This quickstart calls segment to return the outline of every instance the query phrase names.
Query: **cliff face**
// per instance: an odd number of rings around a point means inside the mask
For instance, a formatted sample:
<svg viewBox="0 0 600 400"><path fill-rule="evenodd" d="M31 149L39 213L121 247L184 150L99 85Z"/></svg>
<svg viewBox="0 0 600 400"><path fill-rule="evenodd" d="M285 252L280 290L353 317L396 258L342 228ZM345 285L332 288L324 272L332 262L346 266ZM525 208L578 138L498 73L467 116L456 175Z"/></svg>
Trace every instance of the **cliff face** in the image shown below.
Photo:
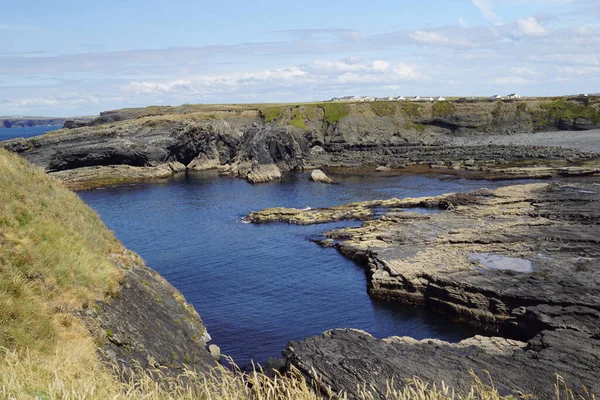
<svg viewBox="0 0 600 400"><path fill-rule="evenodd" d="M591 154L537 145L522 146L510 145L489 147L468 145L470 138L481 138L487 135L568 130L573 131L600 128L600 98L570 99L559 98L543 100L417 103L407 102L336 103L272 106L204 106L154 107L106 112L86 126L58 131L36 138L3 142L6 149L20 154L49 172L96 166L121 165L152 167L176 161L192 169L221 168L225 173L257 182L278 179L283 173L304 168L388 164L392 167L420 163L448 162L472 159L487 162L550 158L588 159Z"/></svg>

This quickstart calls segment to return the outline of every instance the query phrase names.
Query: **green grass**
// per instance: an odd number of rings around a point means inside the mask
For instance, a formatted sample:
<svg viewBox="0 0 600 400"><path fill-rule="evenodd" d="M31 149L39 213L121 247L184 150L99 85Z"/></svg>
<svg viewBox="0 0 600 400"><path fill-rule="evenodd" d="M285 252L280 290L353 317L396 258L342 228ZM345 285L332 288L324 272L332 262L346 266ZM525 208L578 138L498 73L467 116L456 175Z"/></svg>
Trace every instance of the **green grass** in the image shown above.
<svg viewBox="0 0 600 400"><path fill-rule="evenodd" d="M396 102L388 101L375 101L370 103L371 108L375 113L377 115L381 117L387 116L388 117L394 116L397 113L398 109Z"/></svg>
<svg viewBox="0 0 600 400"><path fill-rule="evenodd" d="M339 103L322 103L318 105L324 110L324 121L329 124L334 124L340 122L342 118L347 117L350 113L350 109L347 104Z"/></svg>
<svg viewBox="0 0 600 400"><path fill-rule="evenodd" d="M448 101L441 101L439 102L434 102L432 106L432 112L434 116L438 116L440 117L445 116L449 116L453 115L455 108L454 104Z"/></svg>
<svg viewBox="0 0 600 400"><path fill-rule="evenodd" d="M289 122L289 124L296 127L301 129L308 130L308 128L306 125L305 120L305 116L301 111L299 108L296 108L293 113L293 117Z"/></svg>
<svg viewBox="0 0 600 400"><path fill-rule="evenodd" d="M543 119L547 121L571 121L580 117L591 120L595 124L600 123L600 111L594 108L593 106L581 104L577 102L559 99L548 103L541 103L539 106L543 113Z"/></svg>
<svg viewBox="0 0 600 400"><path fill-rule="evenodd" d="M421 115L421 109L422 105L410 102L402 102L398 104L400 105L400 107L407 115L410 119L415 119L420 117Z"/></svg>
<svg viewBox="0 0 600 400"><path fill-rule="evenodd" d="M0 264L0 347L51 349L57 336L51 320L56 310L70 310L93 304L96 299L118 290L120 272L108 258L111 253L122 251L121 245L93 211L88 208L75 194L67 190L57 181L47 178L44 173L17 156L0 149Z"/></svg>
<svg viewBox="0 0 600 400"><path fill-rule="evenodd" d="M265 108L260 110L263 119L265 123L269 123L277 120L282 116L284 112L284 108L282 107L268 107L270 108Z"/></svg>

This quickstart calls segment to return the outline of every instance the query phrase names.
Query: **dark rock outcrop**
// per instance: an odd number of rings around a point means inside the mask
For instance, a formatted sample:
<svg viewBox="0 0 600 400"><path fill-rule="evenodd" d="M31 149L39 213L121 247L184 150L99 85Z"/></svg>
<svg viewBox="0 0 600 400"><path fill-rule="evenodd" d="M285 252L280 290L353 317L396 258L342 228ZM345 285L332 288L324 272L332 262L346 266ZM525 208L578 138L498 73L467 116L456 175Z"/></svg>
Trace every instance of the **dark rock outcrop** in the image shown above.
<svg viewBox="0 0 600 400"><path fill-rule="evenodd" d="M429 383L435 383L439 389L443 383L462 393L467 393L473 380L471 370L485 383L490 384L490 378L501 395L533 394L539 400L554 398L556 374L560 375L576 393L583 394L584 386L592 393L600 393L600 362L600 339L585 333L562 329L554 331L543 331L527 343L518 342L500 338L476 337L454 344L428 339L421 341L406 337L395 337L379 340L362 331L344 329L325 332L322 336L311 337L299 342L290 342L283 353L288 363L322 384L323 390L328 386L335 391L346 391L350 398L360 398L358 388L366 385L378 398L385 399L389 383L400 389L410 379L416 376Z"/></svg>
<svg viewBox="0 0 600 400"><path fill-rule="evenodd" d="M156 272L145 266L135 254L127 252L123 255L127 260L119 295L99 303L97 307L83 312L82 316L95 336L99 337L102 343L99 348L100 354L106 361L116 363L125 373L129 369L135 369L139 366L145 369L154 369L159 368L164 372L175 375L182 372L185 367L201 372L208 372L217 364L207 348L207 342L211 339L200 317L191 304L187 303L181 293Z"/></svg>

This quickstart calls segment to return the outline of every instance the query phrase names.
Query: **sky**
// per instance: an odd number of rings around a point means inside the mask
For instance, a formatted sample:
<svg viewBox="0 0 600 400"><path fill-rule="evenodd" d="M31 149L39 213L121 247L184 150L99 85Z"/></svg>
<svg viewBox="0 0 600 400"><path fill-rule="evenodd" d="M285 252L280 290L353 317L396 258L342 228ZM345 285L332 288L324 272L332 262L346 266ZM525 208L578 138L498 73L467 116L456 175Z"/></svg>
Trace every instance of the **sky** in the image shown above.
<svg viewBox="0 0 600 400"><path fill-rule="evenodd" d="M518 93L527 97L600 92L600 0L377 0L229 1L85 0L0 0L0 115L27 115L66 116L89 115L116 108L193 103L250 103L314 101L349 95L392 96L462 96Z"/></svg>

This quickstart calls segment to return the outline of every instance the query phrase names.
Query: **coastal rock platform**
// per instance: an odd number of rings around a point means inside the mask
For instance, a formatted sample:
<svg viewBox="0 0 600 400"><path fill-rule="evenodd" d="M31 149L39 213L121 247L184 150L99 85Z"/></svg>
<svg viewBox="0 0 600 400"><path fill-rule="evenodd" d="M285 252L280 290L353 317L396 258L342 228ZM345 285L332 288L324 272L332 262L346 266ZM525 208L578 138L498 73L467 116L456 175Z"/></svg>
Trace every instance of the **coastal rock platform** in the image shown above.
<svg viewBox="0 0 600 400"><path fill-rule="evenodd" d="M600 179L593 177L559 182L514 185L492 191L484 189L469 193L409 199L394 199L354 203L325 209L270 209L250 214L247 218L254 223L279 222L306 224L355 219L366 220L360 227L338 229L325 233L324 237L334 240L336 250L365 267L370 297L426 307L482 329L493 335L523 341L510 354L485 351L476 342L457 346L437 341L417 343L409 339L390 339L381 342L365 334L347 331L330 333L298 343L291 343L284 352L288 362L306 372L314 368L338 389L354 390L361 375L382 382L392 377L403 379L415 375L455 385L468 381L469 371L490 371L491 377L500 387L521 389L541 396L553 390L553 373L559 373L575 386L592 388L598 393L597 380L600 363L599 343L600 333L600 240L597 233L600 220ZM342 377L342 369L348 378Z"/></svg>

